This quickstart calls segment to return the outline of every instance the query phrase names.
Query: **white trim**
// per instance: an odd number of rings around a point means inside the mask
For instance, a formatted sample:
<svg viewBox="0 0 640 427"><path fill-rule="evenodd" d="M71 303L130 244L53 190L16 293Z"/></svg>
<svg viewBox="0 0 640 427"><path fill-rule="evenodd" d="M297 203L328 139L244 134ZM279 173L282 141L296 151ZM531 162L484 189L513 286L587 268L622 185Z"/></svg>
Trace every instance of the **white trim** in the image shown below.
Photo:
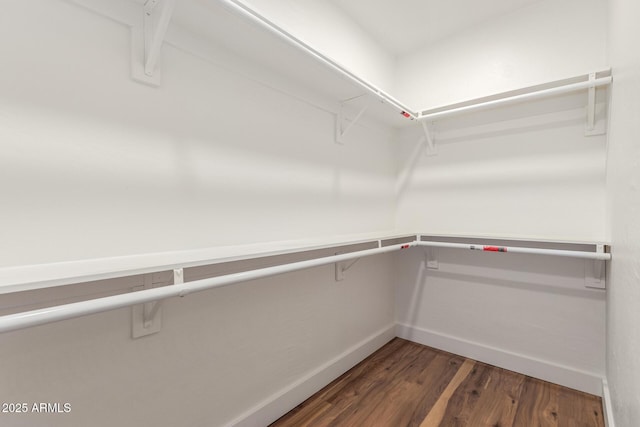
<svg viewBox="0 0 640 427"><path fill-rule="evenodd" d="M297 381L270 396L225 425L229 427L260 427L270 424L294 408L298 405L380 348L395 337L395 325L392 324L377 332L362 341L351 347L341 354L325 363Z"/></svg>
<svg viewBox="0 0 640 427"><path fill-rule="evenodd" d="M459 338L433 331L398 323L396 327L396 335L401 338L456 354L533 377L598 396L602 395L602 377L595 373L584 371L545 360L531 357Z"/></svg>
<svg viewBox="0 0 640 427"><path fill-rule="evenodd" d="M603 414L605 423L605 427L615 427L615 422L613 414L613 403L611 397L607 379L606 378L602 380L602 394Z"/></svg>

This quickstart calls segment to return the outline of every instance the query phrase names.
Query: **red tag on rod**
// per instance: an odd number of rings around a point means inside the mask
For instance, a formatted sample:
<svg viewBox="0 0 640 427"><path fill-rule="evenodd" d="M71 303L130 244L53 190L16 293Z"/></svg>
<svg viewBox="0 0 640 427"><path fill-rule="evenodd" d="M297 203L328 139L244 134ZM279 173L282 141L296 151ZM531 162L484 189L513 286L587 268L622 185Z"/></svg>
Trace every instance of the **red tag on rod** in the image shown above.
<svg viewBox="0 0 640 427"><path fill-rule="evenodd" d="M502 247L492 246L484 246L483 249L484 251L501 252L507 252L506 248Z"/></svg>

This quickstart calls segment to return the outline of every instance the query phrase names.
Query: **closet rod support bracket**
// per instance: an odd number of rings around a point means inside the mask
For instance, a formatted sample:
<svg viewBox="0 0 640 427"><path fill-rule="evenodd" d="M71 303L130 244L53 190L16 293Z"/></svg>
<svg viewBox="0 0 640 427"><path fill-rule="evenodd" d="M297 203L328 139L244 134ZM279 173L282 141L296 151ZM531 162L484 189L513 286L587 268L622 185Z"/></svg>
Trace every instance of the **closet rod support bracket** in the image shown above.
<svg viewBox="0 0 640 427"><path fill-rule="evenodd" d="M588 88L587 101L587 109L585 131L585 136L593 136L606 134L606 121L604 111L603 112L604 107L597 104L596 91L596 87L595 85ZM595 82L597 79L597 73L594 72L589 74L589 82Z"/></svg>
<svg viewBox="0 0 640 427"><path fill-rule="evenodd" d="M431 270L439 270L439 264L437 254L437 248L431 247L424 247L424 253L425 257L424 262L426 269Z"/></svg>
<svg viewBox="0 0 640 427"><path fill-rule="evenodd" d="M134 339L153 334L159 332L161 328L161 320L163 300L160 300L132 306L132 336ZM145 274L143 277L143 286L139 286L133 289L133 291L139 291L153 288L159 285L169 285L167 280L155 282L153 274ZM173 285L184 283L184 272L182 268L173 269Z"/></svg>
<svg viewBox="0 0 640 427"><path fill-rule="evenodd" d="M606 265L604 260L585 261L585 288L605 289L606 287L605 275L606 271ZM596 253L605 253L607 248L603 244L598 244L596 247Z"/></svg>
<svg viewBox="0 0 640 427"><path fill-rule="evenodd" d="M351 268L356 262L360 260L360 258L356 258L355 260L349 261L338 262L334 264L335 266L335 281L343 281L345 278L345 272ZM339 253L334 254L339 256Z"/></svg>
<svg viewBox="0 0 640 427"><path fill-rule="evenodd" d="M588 96L587 119L587 131L593 131L595 127L595 114L596 88L591 86L588 90ZM596 78L596 73L589 73L589 81L594 81Z"/></svg>

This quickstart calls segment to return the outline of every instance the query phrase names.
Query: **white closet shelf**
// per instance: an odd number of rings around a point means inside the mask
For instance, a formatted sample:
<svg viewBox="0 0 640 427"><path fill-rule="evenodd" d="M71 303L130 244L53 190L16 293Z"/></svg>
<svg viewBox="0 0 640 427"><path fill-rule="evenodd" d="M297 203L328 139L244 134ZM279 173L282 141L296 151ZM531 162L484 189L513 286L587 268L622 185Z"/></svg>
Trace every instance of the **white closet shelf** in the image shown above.
<svg viewBox="0 0 640 427"><path fill-rule="evenodd" d="M611 255L605 252L603 245L595 251L571 250L511 246L498 246L474 243L457 243L427 240L420 235L381 236L373 241L377 243L377 247L335 255L313 258L301 261L288 263L188 282L184 282L182 268L193 264L198 265L205 261L199 260L176 265L175 261L171 265L156 266L162 271L174 268L174 284L166 286L45 308L12 314L0 317L0 332L6 332L126 307L155 302L154 308L145 309L144 322L152 322L162 300L178 296L182 297L192 293L286 273L329 264L336 264L337 270L339 263L364 257L404 250L413 247L463 249L493 253L513 253L580 258L594 261L600 274L605 260L611 259ZM113 259L93 260L95 266L101 263L113 263ZM113 272L111 276L116 275L130 275L133 270ZM73 277L68 274L67 280L79 280L86 279L87 275ZM228 257L207 261L207 263L229 261ZM68 273L70 266L78 263L64 263ZM308 250L312 248L307 246L296 251ZM406 239L398 244L397 237ZM395 240L385 245L383 240ZM137 269L137 273L147 269ZM101 271L100 275L110 274ZM152 329L149 333L158 332ZM265 256L263 251L259 256ZM31 281L30 286L36 285ZM372 242L370 238L365 242Z"/></svg>
<svg viewBox="0 0 640 427"><path fill-rule="evenodd" d="M422 231L418 233L406 233L412 235L417 234L424 240L428 239L447 240L467 240L500 241L511 242L528 245L532 244L542 246L578 246L582 247L586 250L590 250L600 245L609 246L610 242L604 241L584 240L556 239L540 237L533 237L522 235L515 235L507 236L492 234L453 234L431 233L427 231Z"/></svg>
<svg viewBox="0 0 640 427"><path fill-rule="evenodd" d="M222 3L230 6L238 12L295 47L305 54L319 61L352 82L361 89L398 111L406 118L413 120L419 120L432 121L458 114L470 112L569 93L581 90L587 90L612 83L611 69L608 69L541 83L485 97L443 106L435 109L418 109L410 106L354 73L331 58L276 24L261 13L240 0L217 0Z"/></svg>
<svg viewBox="0 0 640 427"><path fill-rule="evenodd" d="M204 33L218 41L219 34L210 28L219 28L233 32L224 39L234 41L226 47L232 50L238 49L244 55L257 55L260 61L267 61L270 67L284 75L301 77L305 84L311 84L321 93L337 99L338 103L365 94L377 100L366 113L391 126L399 127L420 121L432 121L455 114L500 106L580 90L589 90L612 82L611 69L573 76L476 99L469 100L432 109L415 108L357 74L295 35L289 32L241 0L217 0L218 9L211 7L193 12L198 18L197 22L187 21L184 13L177 13L177 17L172 18L174 0L154 0L153 4L164 4L157 10L162 10L162 28L166 30L171 19L177 18L180 24L169 31L157 31L147 37L153 51L150 57L138 58L133 65L149 73L158 60L160 46L165 43L190 51L191 45L184 40L194 40L191 36L184 37L182 28L195 27L194 33L201 37ZM141 32L145 6L140 4L138 14L130 3L126 8L105 8L87 0L76 0L80 5L94 12L127 25ZM266 34L255 34L251 37L239 37L248 27L264 30ZM246 23L238 22L229 23L225 11L232 11ZM161 70L157 69L152 77L142 72L142 79L157 79ZM290 64L302 65L303 71L292 70ZM289 49L284 49L274 41L283 41ZM308 63L299 61L301 57L309 59ZM186 6L177 2L177 8ZM393 115L388 114L388 110L395 111ZM159 82L145 81L150 84Z"/></svg>
<svg viewBox="0 0 640 427"><path fill-rule="evenodd" d="M377 243L405 237L409 234L381 233L337 236L333 238L279 241L261 243L214 247L192 250L140 254L40 264L15 266L0 268L0 294L16 292L102 280L170 270L246 260L264 257L299 253L307 251L367 243ZM415 241L415 235L410 236Z"/></svg>
<svg viewBox="0 0 640 427"><path fill-rule="evenodd" d="M564 241L537 239L533 240L516 237L443 235L424 233L374 233L342 236L338 236L330 239L295 240L228 246L221 246L194 250L153 253L91 259L0 268L0 294L5 294L123 277L165 271L282 255L293 254L309 251L363 244L371 244L380 247L401 239L405 241L419 241L433 240L437 242L452 243L473 244L483 246L480 240L488 241L487 246L495 245L499 242L508 242L515 247L531 246L535 249L556 250L572 249L589 254L595 254L598 246L606 246L606 242Z"/></svg>
<svg viewBox="0 0 640 427"><path fill-rule="evenodd" d="M239 0L217 0L227 5L263 28L274 34L295 47L310 57L314 58L340 75L353 83L361 89L394 109L407 119L415 119L417 115L415 111L396 98L370 82L354 73L330 57L324 54L303 40L297 37L280 26L255 9Z"/></svg>
<svg viewBox="0 0 640 427"><path fill-rule="evenodd" d="M599 71L543 83L493 95L430 109L424 109L417 113L417 119L431 121L442 119L456 115L489 109L529 101L575 92L582 90L587 90L611 84L612 80L611 69Z"/></svg>

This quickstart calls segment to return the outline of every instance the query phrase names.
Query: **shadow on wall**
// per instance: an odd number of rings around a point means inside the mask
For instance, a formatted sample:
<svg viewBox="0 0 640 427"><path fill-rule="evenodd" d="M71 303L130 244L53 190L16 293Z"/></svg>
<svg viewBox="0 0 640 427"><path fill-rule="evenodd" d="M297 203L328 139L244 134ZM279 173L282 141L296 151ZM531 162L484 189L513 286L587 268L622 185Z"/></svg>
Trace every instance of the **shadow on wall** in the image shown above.
<svg viewBox="0 0 640 427"><path fill-rule="evenodd" d="M256 64L213 45L207 53L216 60L204 60L168 45L163 46L163 83L155 89L130 80L129 28L64 2L43 3L37 14L24 19L41 24L38 31L22 28L20 14L33 12L16 5L16 17L6 29L23 38L23 46L37 46L39 54L9 46L0 81L3 152L0 160L3 195L18 202L4 210L7 227L0 234L17 245L1 256L5 266L275 240L309 238L329 235L387 231L393 227L393 169L389 131L377 132L359 125L351 131L348 145L335 145L335 114L321 107L325 98L307 100L294 95L300 88ZM264 71L263 81L254 77Z"/></svg>

